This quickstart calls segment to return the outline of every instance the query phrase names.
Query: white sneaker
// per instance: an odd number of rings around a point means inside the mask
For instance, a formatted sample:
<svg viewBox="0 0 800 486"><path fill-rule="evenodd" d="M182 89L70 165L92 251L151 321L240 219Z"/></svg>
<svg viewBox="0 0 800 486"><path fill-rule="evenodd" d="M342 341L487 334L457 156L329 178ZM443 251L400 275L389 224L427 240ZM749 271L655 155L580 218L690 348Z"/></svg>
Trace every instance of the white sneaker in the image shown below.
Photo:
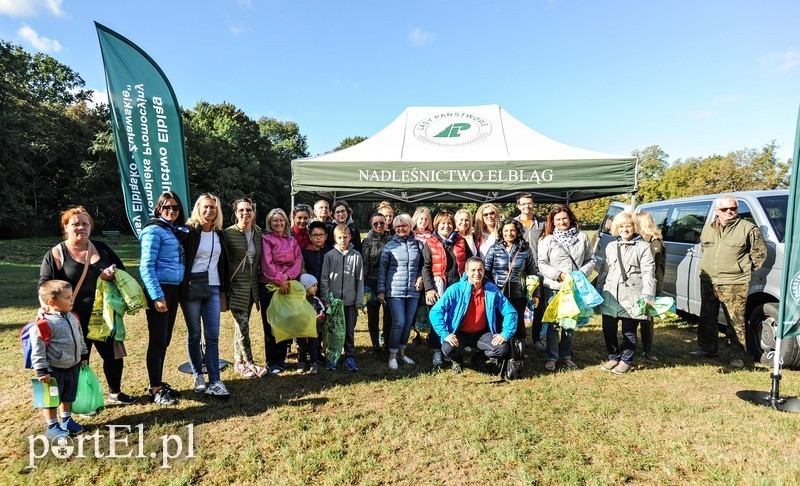
<svg viewBox="0 0 800 486"><path fill-rule="evenodd" d="M415 365L415 361L413 360L409 357L405 355L401 358L404 363L408 365Z"/></svg>
<svg viewBox="0 0 800 486"><path fill-rule="evenodd" d="M397 359L390 359L388 365L390 370L397 370L398 368L398 364Z"/></svg>
<svg viewBox="0 0 800 486"><path fill-rule="evenodd" d="M199 374L194 376L194 393L204 393L207 389L205 378L203 374Z"/></svg>
<svg viewBox="0 0 800 486"><path fill-rule="evenodd" d="M225 399L230 397L229 393L223 382L217 381L210 384L205 391L205 394Z"/></svg>
<svg viewBox="0 0 800 486"><path fill-rule="evenodd" d="M432 363L433 366L441 366L442 364L442 351L437 349L438 350L434 350L433 354Z"/></svg>

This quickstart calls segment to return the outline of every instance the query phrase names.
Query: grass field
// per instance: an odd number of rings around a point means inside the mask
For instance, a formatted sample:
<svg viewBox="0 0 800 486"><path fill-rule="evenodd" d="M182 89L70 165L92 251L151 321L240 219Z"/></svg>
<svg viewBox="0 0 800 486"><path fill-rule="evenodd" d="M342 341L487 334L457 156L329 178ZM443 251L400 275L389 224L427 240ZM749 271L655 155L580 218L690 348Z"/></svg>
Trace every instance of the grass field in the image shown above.
<svg viewBox="0 0 800 486"><path fill-rule="evenodd" d="M69 484L305 484L398 483L402 484L477 483L524 484L548 483L637 484L800 484L800 416L775 412L740 401L734 394L741 389L769 389L769 370L760 367L731 372L719 362L690 360L685 354L694 348L694 327L680 320L657 323L656 348L660 363L636 362L633 372L620 377L598 370L606 355L598 320L576 332L574 351L580 371L544 372L544 355L528 351L525 379L507 383L469 369L459 376L431 369L429 349L411 345L408 352L419 364L395 373L371 355L365 317L359 320L356 337L360 372L322 372L314 377L293 372L278 377L244 379L225 369L222 376L233 396L225 403L190 391L190 378L175 369L187 360L185 327L180 315L168 354L165 379L185 394L177 408L159 408L141 399L130 407L109 407L93 418L81 419L91 432L100 432L99 451L109 456L108 425L131 425L127 445L116 443L117 456L132 452L130 458L96 458L89 445L83 457L56 458L51 454L29 466L29 435L41 433L43 421L32 405L29 380L33 373L22 368L18 340L21 326L33 316L39 263L53 240L29 239L0 242L0 387L0 483ZM128 335L123 391L143 397L147 382L145 366L146 324L142 314L126 319ZM109 242L134 272L139 256L134 240L122 237ZM221 355L232 360L232 318L223 316ZM800 395L800 372L786 371L782 384L784 395ZM166 451L178 456L163 467L164 435L180 436L185 449L176 455L177 438L168 439ZM257 318L253 337L256 355L263 364L263 336ZM187 457L188 426L193 426L192 457ZM100 359L93 359L93 367L103 382ZM140 423L143 440L137 439Z"/></svg>

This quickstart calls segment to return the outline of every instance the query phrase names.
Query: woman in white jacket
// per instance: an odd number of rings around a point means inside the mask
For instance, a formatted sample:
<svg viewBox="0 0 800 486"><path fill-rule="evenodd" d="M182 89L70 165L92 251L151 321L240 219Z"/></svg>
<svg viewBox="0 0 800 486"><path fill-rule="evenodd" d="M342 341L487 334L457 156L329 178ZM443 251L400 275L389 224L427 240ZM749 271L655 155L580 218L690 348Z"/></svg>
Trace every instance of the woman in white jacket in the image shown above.
<svg viewBox="0 0 800 486"><path fill-rule="evenodd" d="M650 244L639 235L638 223L629 212L621 212L612 220L611 233L619 237L607 245L605 262L597 281L597 287L605 300L601 306L603 332L608 354L608 361L600 367L616 374L623 374L629 371L632 365L637 340L636 335L638 325L649 319L645 309L637 304L640 300L652 305L656 287L655 263ZM623 339L621 348L618 339L618 323L621 319Z"/></svg>
<svg viewBox="0 0 800 486"><path fill-rule="evenodd" d="M594 268L595 263L593 251L586 234L579 231L579 222L570 208L566 205L555 205L547 217L545 229L538 243L538 268L543 277L544 296L545 302L549 302L555 295L570 272L577 270L588 276ZM546 338L547 360L545 367L548 371L555 371L557 360L561 360L565 368L570 369L578 368L571 358L571 351L574 329L561 328L561 340L558 333L560 327L557 323L549 322Z"/></svg>

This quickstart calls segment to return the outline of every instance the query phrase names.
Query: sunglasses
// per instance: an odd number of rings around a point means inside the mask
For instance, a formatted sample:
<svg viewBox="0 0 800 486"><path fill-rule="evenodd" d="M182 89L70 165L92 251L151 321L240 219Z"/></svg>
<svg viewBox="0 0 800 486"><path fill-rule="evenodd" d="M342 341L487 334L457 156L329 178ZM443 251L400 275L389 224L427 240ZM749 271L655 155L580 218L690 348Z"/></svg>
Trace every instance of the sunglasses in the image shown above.
<svg viewBox="0 0 800 486"><path fill-rule="evenodd" d="M492 211L490 212L482 213L484 217L492 216L496 216L498 214L494 211Z"/></svg>
<svg viewBox="0 0 800 486"><path fill-rule="evenodd" d="M728 207L724 208L719 208L718 210L722 212L738 212L738 207Z"/></svg>
<svg viewBox="0 0 800 486"><path fill-rule="evenodd" d="M167 210L175 211L179 211L179 206L177 205L165 205L163 206L162 207L162 211L169 211Z"/></svg>
<svg viewBox="0 0 800 486"><path fill-rule="evenodd" d="M384 222L375 222L371 224L373 225L371 226L376 227L384 226L387 224Z"/></svg>

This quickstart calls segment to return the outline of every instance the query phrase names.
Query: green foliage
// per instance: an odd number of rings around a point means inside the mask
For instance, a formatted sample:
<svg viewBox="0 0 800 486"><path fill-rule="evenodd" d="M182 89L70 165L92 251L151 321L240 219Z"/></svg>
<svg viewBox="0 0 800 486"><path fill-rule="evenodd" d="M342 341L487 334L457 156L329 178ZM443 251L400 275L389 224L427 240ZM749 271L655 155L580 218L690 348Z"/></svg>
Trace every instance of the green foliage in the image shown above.
<svg viewBox="0 0 800 486"><path fill-rule="evenodd" d="M356 136L352 137L348 137L343 139L339 146L333 150L336 151L344 149L362 142L368 138L364 136Z"/></svg>

